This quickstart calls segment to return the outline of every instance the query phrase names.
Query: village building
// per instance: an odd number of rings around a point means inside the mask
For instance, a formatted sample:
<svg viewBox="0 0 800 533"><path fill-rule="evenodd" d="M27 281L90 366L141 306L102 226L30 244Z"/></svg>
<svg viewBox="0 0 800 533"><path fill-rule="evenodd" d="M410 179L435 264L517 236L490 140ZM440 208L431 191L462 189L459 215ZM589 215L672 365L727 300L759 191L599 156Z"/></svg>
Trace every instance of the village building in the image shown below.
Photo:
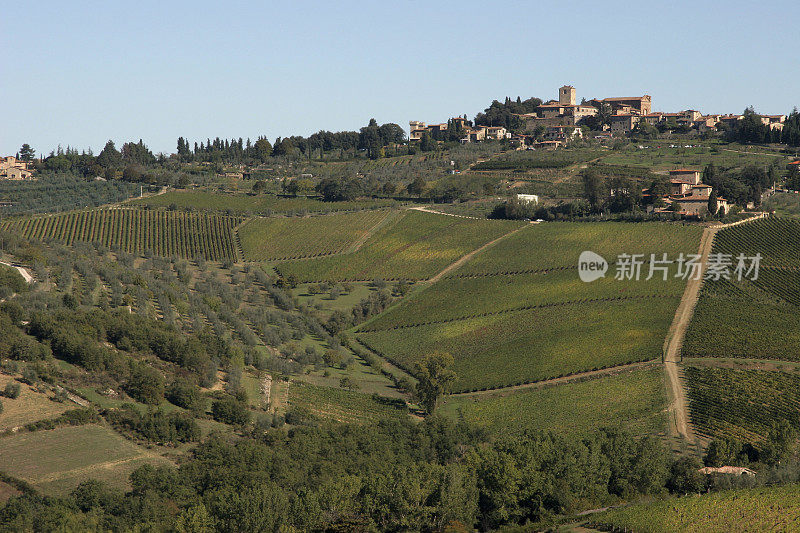
<svg viewBox="0 0 800 533"><path fill-rule="evenodd" d="M661 199L669 206L663 209L656 209L657 212L673 211L685 216L700 217L708 214L708 206L712 191L712 186L701 182L701 174L699 170L689 169L674 169L669 172L670 180L670 195ZM723 214L727 214L732 206L725 199L718 196L717 201L718 211Z"/></svg>
<svg viewBox="0 0 800 533"><path fill-rule="evenodd" d="M566 144L570 141L583 138L583 132L581 128L576 126L565 126L562 125L558 126L548 126L542 136L542 140L553 140L560 141L564 144Z"/></svg>
<svg viewBox="0 0 800 533"><path fill-rule="evenodd" d="M0 179L7 180L12 180L16 181L33 179L32 171L29 168L28 161L19 160L12 156L0 158Z"/></svg>
<svg viewBox="0 0 800 533"><path fill-rule="evenodd" d="M638 115L630 114L616 114L611 116L610 127L611 132L615 134L622 134L630 132L634 129L640 118Z"/></svg>

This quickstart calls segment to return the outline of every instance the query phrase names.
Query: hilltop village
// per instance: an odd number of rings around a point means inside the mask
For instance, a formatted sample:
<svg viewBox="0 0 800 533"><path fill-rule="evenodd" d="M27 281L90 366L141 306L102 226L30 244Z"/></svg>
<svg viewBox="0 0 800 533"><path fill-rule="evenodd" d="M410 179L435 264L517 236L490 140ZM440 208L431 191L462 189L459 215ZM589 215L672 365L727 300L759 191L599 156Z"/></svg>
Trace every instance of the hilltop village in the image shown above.
<svg viewBox="0 0 800 533"><path fill-rule="evenodd" d="M648 132L648 126L659 130L677 130L681 133L693 133L702 134L719 132L732 127L745 118L744 114L704 114L699 111L691 109L675 112L652 112L652 99L650 95L583 100L577 104L575 86L565 85L558 89L558 99L544 102L538 105L533 112L514 115L522 125L520 132L513 132L505 125L474 124L465 117L454 117L446 123L430 124L416 120L409 121L409 141L421 141L427 134L436 140L446 132L455 130L462 133L459 142L466 143L507 139L519 149L532 148L556 149L585 136L592 135L599 139L621 137L636 131ZM771 130L780 133L788 116L784 115L757 115L760 122Z"/></svg>

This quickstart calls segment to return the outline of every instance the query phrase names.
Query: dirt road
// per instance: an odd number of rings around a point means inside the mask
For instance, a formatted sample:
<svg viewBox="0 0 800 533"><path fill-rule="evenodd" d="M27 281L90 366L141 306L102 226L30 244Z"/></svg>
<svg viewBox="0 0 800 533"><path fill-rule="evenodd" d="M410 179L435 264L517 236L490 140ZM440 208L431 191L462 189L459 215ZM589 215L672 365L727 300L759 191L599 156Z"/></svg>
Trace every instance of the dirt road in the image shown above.
<svg viewBox="0 0 800 533"><path fill-rule="evenodd" d="M664 362L668 385L669 406L668 407L670 427L671 432L691 443L695 441L689 425L685 391L678 374L678 369L677 365L680 360L680 349L694 310L703 280L704 269L709 257L717 227L709 227L704 230L701 240L699 252L701 256L701 270L698 279L689 279L678 307L664 344Z"/></svg>

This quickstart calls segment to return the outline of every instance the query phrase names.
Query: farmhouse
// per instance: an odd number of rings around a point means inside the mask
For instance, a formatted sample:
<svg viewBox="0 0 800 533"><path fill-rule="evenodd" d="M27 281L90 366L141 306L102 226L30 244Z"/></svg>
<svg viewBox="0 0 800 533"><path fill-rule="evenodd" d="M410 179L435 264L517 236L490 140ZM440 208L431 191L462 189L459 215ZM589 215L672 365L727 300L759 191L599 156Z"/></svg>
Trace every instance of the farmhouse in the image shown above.
<svg viewBox="0 0 800 533"><path fill-rule="evenodd" d="M708 205L712 192L712 186L702 183L700 171L692 169L674 169L669 172L670 178L670 195L663 200L670 205L677 205L679 213L688 216L701 216L708 213ZM726 199L717 197L717 204L720 212L727 214L730 208Z"/></svg>
<svg viewBox="0 0 800 533"><path fill-rule="evenodd" d="M0 158L0 179L9 180L25 180L32 179L32 173L29 169L28 162L16 159L13 155L6 157Z"/></svg>

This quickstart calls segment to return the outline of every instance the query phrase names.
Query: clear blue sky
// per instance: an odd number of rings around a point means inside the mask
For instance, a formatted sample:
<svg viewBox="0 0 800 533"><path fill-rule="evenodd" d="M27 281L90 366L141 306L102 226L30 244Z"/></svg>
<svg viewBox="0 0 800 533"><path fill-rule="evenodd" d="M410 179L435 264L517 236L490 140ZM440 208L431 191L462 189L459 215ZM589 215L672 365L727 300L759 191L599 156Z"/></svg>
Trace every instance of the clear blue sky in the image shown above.
<svg viewBox="0 0 800 533"><path fill-rule="evenodd" d="M800 102L800 37L795 26L800 14L797 0L628 2L610 1L491 2L481 1L319 2L197 1L73 2L0 0L0 103L0 154L13 154L24 141L45 154L60 144L99 151L109 137L117 143L141 138L155 151L174 152L178 135L193 141L207 138L306 135L318 130L357 129L373 117L380 123L395 122L407 129L411 118L435 123L465 112L471 118L494 100L509 96L552 98L561 84L574 84L579 98L651 94L654 110L673 111L692 108L707 112L739 112L749 104L762 113L787 113Z"/></svg>

